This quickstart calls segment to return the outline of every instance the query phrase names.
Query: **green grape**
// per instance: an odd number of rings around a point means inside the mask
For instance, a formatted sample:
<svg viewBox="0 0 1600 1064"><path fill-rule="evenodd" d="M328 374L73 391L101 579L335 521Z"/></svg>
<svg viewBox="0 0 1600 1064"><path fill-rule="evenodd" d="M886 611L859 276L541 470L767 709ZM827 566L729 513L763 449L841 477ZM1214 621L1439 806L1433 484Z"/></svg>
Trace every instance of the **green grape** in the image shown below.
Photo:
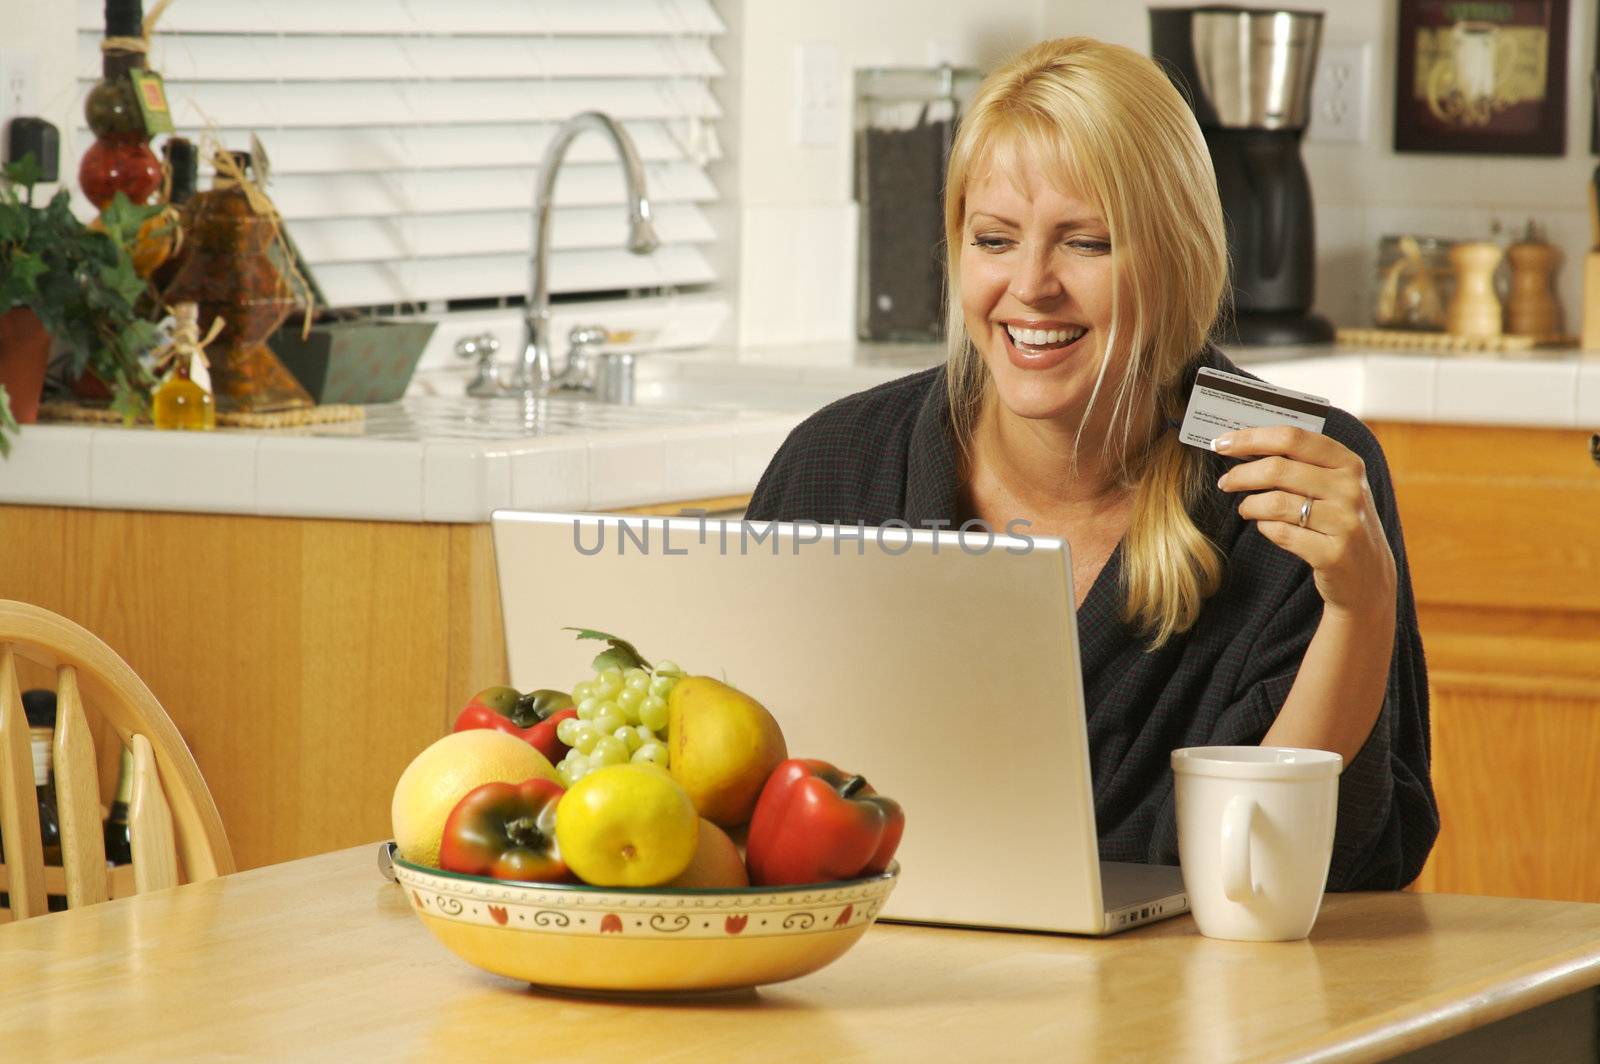
<svg viewBox="0 0 1600 1064"><path fill-rule="evenodd" d="M593 694L591 681L583 680L575 684L571 692L571 696L575 704L579 703Z"/></svg>
<svg viewBox="0 0 1600 1064"><path fill-rule="evenodd" d="M631 707L636 707L647 694L646 690L626 686L614 699L617 705L626 712Z"/></svg>
<svg viewBox="0 0 1600 1064"><path fill-rule="evenodd" d="M574 745L577 735L585 723L582 719L566 718L559 722L556 729L557 739L569 747Z"/></svg>
<svg viewBox="0 0 1600 1064"><path fill-rule="evenodd" d="M599 679L603 696L608 698L613 696L623 687L623 680L621 670L614 666L608 668L601 673Z"/></svg>
<svg viewBox="0 0 1600 1064"><path fill-rule="evenodd" d="M635 727L631 726L624 726L614 731L614 737L624 743L630 755L640 747L643 741Z"/></svg>
<svg viewBox="0 0 1600 1064"><path fill-rule="evenodd" d="M664 768L668 767L669 759L667 747L659 742L643 743L632 755L631 761L638 763L652 763Z"/></svg>
<svg viewBox="0 0 1600 1064"><path fill-rule="evenodd" d="M638 713L639 723L657 733L663 733L668 726L669 714L665 699L657 695L653 694L643 700L640 704Z"/></svg>
<svg viewBox="0 0 1600 1064"><path fill-rule="evenodd" d="M650 676L646 670L638 667L632 667L623 672L625 686L647 686Z"/></svg>
<svg viewBox="0 0 1600 1064"><path fill-rule="evenodd" d="M583 699L576 704L576 709L579 719L587 721L593 719L599 700L595 697L591 696Z"/></svg>
<svg viewBox="0 0 1600 1064"><path fill-rule="evenodd" d="M655 670L658 675L665 673L675 678L682 675L682 671L676 663L669 661L663 661L658 663Z"/></svg>
<svg viewBox="0 0 1600 1064"><path fill-rule="evenodd" d="M598 738L589 754L589 764L594 767L599 767L620 764L628 760L629 754L625 743L613 736L607 735Z"/></svg>
<svg viewBox="0 0 1600 1064"><path fill-rule="evenodd" d="M616 729L627 724L626 714L613 702L602 703L597 710L592 722L599 731L608 734L614 733Z"/></svg>
<svg viewBox="0 0 1600 1064"><path fill-rule="evenodd" d="M604 734L594 722L583 722L583 727L576 735L572 747L579 752L586 755L590 753L598 739Z"/></svg>
<svg viewBox="0 0 1600 1064"><path fill-rule="evenodd" d="M588 766L588 759L575 751L570 751L556 767L557 774L564 786L570 788L581 776Z"/></svg>

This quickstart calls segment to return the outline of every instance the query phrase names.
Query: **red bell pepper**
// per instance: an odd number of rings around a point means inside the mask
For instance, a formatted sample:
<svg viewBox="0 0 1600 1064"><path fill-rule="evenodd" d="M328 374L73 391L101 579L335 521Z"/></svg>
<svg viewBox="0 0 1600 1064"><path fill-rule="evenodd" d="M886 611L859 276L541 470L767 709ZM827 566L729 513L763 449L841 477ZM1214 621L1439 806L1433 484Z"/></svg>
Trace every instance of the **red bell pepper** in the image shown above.
<svg viewBox="0 0 1600 1064"><path fill-rule="evenodd" d="M488 728L508 733L529 742L554 764L566 755L568 748L555 734L560 721L577 715L570 696L564 692L543 688L524 695L510 686L495 686L482 690L471 699L458 716L452 730L456 732L479 728Z"/></svg>
<svg viewBox="0 0 1600 1064"><path fill-rule="evenodd" d="M747 841L747 864L752 884L777 886L843 880L878 874L888 867L904 830L904 813L898 803L875 792L862 776L846 774L823 760L788 759L777 766L767 780L754 808Z"/></svg>
<svg viewBox="0 0 1600 1064"><path fill-rule="evenodd" d="M570 881L572 877L559 852L555 831L556 808L565 790L557 782L536 776L518 784L495 782L482 785L467 793L449 814L440 840L440 867L449 871L512 880L548 882Z"/></svg>

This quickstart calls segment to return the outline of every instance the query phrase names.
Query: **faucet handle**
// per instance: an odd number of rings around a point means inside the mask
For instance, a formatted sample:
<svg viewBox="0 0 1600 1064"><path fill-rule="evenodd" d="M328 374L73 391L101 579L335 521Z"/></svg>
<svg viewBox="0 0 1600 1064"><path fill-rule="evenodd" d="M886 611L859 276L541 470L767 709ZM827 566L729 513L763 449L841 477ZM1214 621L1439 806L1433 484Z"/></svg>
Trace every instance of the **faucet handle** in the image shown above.
<svg viewBox="0 0 1600 1064"><path fill-rule="evenodd" d="M609 337L608 331L605 327L596 325L578 325L571 329L568 336L569 344L573 347L597 345L605 342Z"/></svg>
<svg viewBox="0 0 1600 1064"><path fill-rule="evenodd" d="M499 394L500 390L496 360L500 345L498 340L493 333L486 332L475 336L464 337L457 342L455 349L456 356L463 359L476 357L476 378L468 384L466 391L470 397L487 397Z"/></svg>

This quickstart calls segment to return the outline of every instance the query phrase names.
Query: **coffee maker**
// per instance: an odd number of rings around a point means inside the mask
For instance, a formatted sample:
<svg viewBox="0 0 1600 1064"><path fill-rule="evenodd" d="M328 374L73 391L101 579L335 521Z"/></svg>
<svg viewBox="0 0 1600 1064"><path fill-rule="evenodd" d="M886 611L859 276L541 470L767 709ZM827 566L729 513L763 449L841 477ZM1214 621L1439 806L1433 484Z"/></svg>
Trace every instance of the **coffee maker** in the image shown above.
<svg viewBox="0 0 1600 1064"><path fill-rule="evenodd" d="M1335 331L1326 319L1312 313L1315 281L1315 237L1310 185L1300 154L1300 142L1309 120L1310 91L1320 42L1322 12L1208 6L1150 9L1152 54L1192 106L1212 158L1225 219L1230 263L1232 314L1225 310L1219 340L1249 345L1331 342Z"/></svg>

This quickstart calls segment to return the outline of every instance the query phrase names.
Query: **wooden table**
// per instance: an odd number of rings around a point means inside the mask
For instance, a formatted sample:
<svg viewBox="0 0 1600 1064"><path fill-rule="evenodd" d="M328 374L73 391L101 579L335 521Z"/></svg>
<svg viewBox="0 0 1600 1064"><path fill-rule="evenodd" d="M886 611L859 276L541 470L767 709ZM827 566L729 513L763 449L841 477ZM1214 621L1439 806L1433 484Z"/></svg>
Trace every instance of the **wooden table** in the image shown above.
<svg viewBox="0 0 1600 1064"><path fill-rule="evenodd" d="M1309 942L1246 944L1207 940L1186 916L1105 940L879 925L837 963L805 979L740 994L675 1003L620 1003L544 995L469 967L445 951L411 915L399 888L379 877L373 844L0 928L0 1034L31 1061L109 1056L119 1060L241 1056L303 1060L454 1059L711 1061L793 1059L896 1060L1379 1060L1467 1032L1495 1040L1489 1059L1593 1059L1600 963L1600 905L1405 893L1330 896ZM1424 1059L1467 1059L1458 1039L1424 1052ZM1509 1046L1532 1037L1536 1056L1517 1056Z"/></svg>

